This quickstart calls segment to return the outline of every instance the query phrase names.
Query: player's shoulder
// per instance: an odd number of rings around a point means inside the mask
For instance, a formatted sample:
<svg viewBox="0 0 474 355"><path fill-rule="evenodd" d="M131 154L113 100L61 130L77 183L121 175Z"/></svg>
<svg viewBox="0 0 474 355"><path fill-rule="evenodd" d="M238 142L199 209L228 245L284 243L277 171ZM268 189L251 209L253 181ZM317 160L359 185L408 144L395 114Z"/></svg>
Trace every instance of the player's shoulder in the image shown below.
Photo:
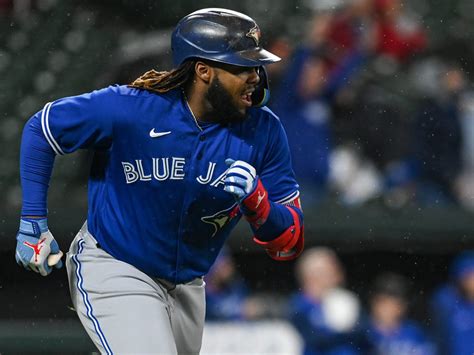
<svg viewBox="0 0 474 355"><path fill-rule="evenodd" d="M269 124L274 123L279 123L280 121L279 117L268 107L264 106L260 107L253 107L249 109L249 116L263 121Z"/></svg>
<svg viewBox="0 0 474 355"><path fill-rule="evenodd" d="M133 118L137 113L146 116L149 111L158 112L161 110L166 110L173 107L173 103L179 100L179 92L170 92L163 94L157 94L143 90L134 88L124 85L112 85L103 88L77 95L60 98L55 100L51 103L52 111L57 114L83 115L92 113L97 118L101 117L107 120L112 119L117 120ZM148 100L145 104L143 100ZM45 106L48 107L49 103Z"/></svg>
<svg viewBox="0 0 474 355"><path fill-rule="evenodd" d="M120 85L113 85L80 94L64 97L54 100L54 106L66 104L81 104L93 102L99 102L103 104L109 101L117 100L120 95Z"/></svg>
<svg viewBox="0 0 474 355"><path fill-rule="evenodd" d="M261 107L254 107L249 109L248 113L250 118L247 122L252 126L258 127L260 132L265 128L269 130L279 130L281 126L281 123L279 118L271 109L266 106Z"/></svg>
<svg viewBox="0 0 474 355"><path fill-rule="evenodd" d="M142 89L135 88L125 85L114 84L109 86L81 94L60 98L54 101L56 102L67 101L78 101L86 99L87 100L101 101L102 103L110 101L113 102L121 101L130 99L141 99L159 101L172 103L179 98L179 90L175 89L165 93L157 93Z"/></svg>
<svg viewBox="0 0 474 355"><path fill-rule="evenodd" d="M148 90L132 87L128 85L121 85L115 84L102 89L96 91L97 94L107 96L107 95L126 98L161 101L166 102L174 102L179 96L179 91L175 89L176 90L171 90L165 93L152 92Z"/></svg>

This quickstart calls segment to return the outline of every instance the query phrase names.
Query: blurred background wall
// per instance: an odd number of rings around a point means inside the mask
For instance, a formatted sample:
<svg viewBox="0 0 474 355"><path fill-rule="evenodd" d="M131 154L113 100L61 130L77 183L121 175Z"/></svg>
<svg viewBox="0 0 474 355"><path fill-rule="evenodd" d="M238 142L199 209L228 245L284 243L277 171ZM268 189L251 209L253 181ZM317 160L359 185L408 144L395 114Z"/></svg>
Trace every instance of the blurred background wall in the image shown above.
<svg viewBox="0 0 474 355"><path fill-rule="evenodd" d="M451 279L450 267L458 254L474 248L474 94L472 85L474 60L474 4L469 0L327 0L199 1L150 1L0 0L0 193L2 197L0 227L0 353L30 350L47 353L53 350L84 352L93 350L71 311L65 270L56 271L46 279L23 271L13 261L21 200L18 170L19 147L22 128L28 118L48 102L61 97L78 94L115 83L127 84L148 69L170 70L170 32L180 18L198 8L218 6L241 11L253 17L262 27L264 46L284 59L269 68L272 97L269 105L281 118L287 132L304 208L307 247L326 246L336 253L345 270L344 287L360 297L362 309L370 309L370 284L383 271L398 273L409 281L412 291L408 315L418 321L428 334L435 334L430 303L439 287ZM304 288L295 275L295 263L275 263L252 243L249 227L242 223L228 242L228 251L237 274L245 283L244 299L251 298L247 311L236 318L291 320L289 300L293 294ZM85 151L57 158L49 195L49 224L64 251L84 221L87 203L87 178L91 154ZM225 301L225 295L218 292L213 302ZM448 336L432 335L432 344ZM217 312L214 321L230 320ZM468 325L474 323L474 315L468 315Z"/></svg>

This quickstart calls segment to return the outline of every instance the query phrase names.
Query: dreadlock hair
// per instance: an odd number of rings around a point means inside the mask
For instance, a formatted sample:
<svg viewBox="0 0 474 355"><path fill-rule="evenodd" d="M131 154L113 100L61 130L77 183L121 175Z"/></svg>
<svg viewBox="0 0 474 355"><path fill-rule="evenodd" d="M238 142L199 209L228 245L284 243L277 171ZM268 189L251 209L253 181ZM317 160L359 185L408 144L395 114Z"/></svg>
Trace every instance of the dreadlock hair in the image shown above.
<svg viewBox="0 0 474 355"><path fill-rule="evenodd" d="M148 71L136 79L130 84L127 86L135 88L142 89L158 93L165 93L171 90L182 86L187 83L189 79L193 77L195 61L191 60L183 63L177 68L170 71L159 71L152 70Z"/></svg>

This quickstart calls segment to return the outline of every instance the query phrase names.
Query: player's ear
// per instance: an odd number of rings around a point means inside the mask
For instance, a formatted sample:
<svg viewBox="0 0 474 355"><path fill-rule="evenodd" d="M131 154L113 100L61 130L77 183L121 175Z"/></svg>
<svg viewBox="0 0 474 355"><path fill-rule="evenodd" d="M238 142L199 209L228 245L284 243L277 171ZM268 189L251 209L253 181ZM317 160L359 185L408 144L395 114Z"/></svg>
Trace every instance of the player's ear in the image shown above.
<svg viewBox="0 0 474 355"><path fill-rule="evenodd" d="M196 76L206 83L209 83L211 80L211 72L212 68L207 64L201 61L197 61L195 65L195 70Z"/></svg>

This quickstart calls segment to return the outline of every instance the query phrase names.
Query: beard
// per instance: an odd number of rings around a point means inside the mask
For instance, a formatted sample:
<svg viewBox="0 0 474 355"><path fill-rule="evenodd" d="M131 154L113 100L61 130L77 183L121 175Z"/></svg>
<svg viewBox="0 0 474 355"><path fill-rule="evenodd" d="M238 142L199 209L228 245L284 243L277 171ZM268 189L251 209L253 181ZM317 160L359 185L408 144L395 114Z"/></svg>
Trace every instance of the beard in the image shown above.
<svg viewBox="0 0 474 355"><path fill-rule="evenodd" d="M235 104L231 95L224 87L218 78L215 76L205 96L212 109L204 115L203 120L208 122L229 123L236 123L244 121L247 117L247 113L241 113Z"/></svg>

